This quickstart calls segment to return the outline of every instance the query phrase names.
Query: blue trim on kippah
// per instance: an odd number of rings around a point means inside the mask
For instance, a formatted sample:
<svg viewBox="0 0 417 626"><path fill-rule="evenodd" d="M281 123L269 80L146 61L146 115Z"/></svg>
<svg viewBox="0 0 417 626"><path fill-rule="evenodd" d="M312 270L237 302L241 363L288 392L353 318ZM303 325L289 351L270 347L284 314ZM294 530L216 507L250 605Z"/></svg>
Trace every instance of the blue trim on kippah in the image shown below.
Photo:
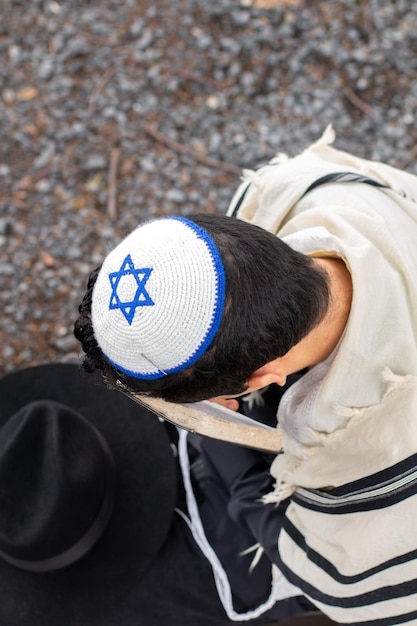
<svg viewBox="0 0 417 626"><path fill-rule="evenodd" d="M217 280L216 283L217 288L214 306L214 310L211 322L203 341L196 351L184 362L176 367L148 374L132 371L122 367L107 357L110 363L118 370L134 378L146 380L156 380L162 378L167 375L181 371L185 369L197 361L207 350L211 344L219 328L221 321L224 307L226 288L226 278L223 263L219 252L215 243L206 230L202 228L189 219L177 216L172 216L163 219L170 219L180 221L193 230L198 237L204 241L208 249L214 265Z"/></svg>
<svg viewBox="0 0 417 626"><path fill-rule="evenodd" d="M121 366L111 359L106 355L106 357L110 364L118 370L118 371L131 377L143 380L154 380L162 378L169 373L171 373L171 370L167 370L163 372L159 370L156 372L147 374L133 371L128 369Z"/></svg>
<svg viewBox="0 0 417 626"><path fill-rule="evenodd" d="M223 263L220 254L216 245L206 230L202 228L192 221L186 218L175 216L169 219L175 219L181 221L191 228L196 233L197 237L203 240L206 244L208 248L214 264L217 279L216 286L217 287L212 320L202 344L194 354L188 359L186 363L174 369L170 370L170 374L176 371L181 371L196 361L210 346L219 328L224 308L226 288L226 278Z"/></svg>

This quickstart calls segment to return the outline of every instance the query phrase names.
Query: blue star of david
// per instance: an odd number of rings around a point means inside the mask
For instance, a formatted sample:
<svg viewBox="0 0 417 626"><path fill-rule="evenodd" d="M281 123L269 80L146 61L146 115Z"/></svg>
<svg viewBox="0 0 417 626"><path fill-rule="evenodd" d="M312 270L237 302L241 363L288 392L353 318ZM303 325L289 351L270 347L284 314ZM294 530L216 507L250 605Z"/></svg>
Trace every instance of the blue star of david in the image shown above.
<svg viewBox="0 0 417 626"><path fill-rule="evenodd" d="M109 306L109 310L120 309L129 324L132 324L136 311L137 307L149 306L153 306L154 303L145 288L146 283L152 271L152 268L135 268L134 264L131 257L129 253L125 258L119 270L108 274L112 290ZM132 299L127 301L123 301L118 293L121 281L130 280L129 277L133 278L137 285L135 293Z"/></svg>

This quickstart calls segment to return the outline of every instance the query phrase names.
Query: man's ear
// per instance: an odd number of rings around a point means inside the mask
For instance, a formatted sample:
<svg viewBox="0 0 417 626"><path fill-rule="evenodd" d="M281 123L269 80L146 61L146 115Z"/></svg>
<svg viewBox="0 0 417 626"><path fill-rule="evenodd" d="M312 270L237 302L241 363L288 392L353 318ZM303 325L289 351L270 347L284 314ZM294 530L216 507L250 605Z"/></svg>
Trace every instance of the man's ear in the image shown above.
<svg viewBox="0 0 417 626"><path fill-rule="evenodd" d="M247 383L250 388L259 389L267 386L273 383L283 386L286 384L286 374L283 368L280 364L280 359L276 359L273 361L269 362L251 374L247 381Z"/></svg>

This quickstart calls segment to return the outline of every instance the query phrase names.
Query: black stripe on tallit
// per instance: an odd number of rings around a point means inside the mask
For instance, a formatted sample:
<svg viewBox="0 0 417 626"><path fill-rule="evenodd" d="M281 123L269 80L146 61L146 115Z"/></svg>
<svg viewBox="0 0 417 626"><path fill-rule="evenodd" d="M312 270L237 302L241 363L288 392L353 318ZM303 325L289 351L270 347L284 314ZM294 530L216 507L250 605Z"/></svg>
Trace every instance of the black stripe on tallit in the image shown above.
<svg viewBox="0 0 417 626"><path fill-rule="evenodd" d="M388 189L388 187L382 183L378 181L365 176L349 172L340 172L338 173L330 173L321 177L315 181L307 188L302 197L303 197L308 193L320 186L331 183L343 183L352 182L365 183L379 188L383 188Z"/></svg>
<svg viewBox="0 0 417 626"><path fill-rule="evenodd" d="M302 491L296 491L293 496L293 501L304 508L325 513L337 514L358 513L375 509L387 508L417 494L417 453L396 464L379 472L328 491L316 490L303 488Z"/></svg>
<svg viewBox="0 0 417 626"><path fill-rule="evenodd" d="M353 584L365 580L371 576L405 563L416 561L416 575L417 573L417 549L408 552L387 560L360 573L353 575L347 575L341 574L331 562L325 557L310 547L307 543L303 534L293 525L291 521L287 518L283 529L289 536L306 555L309 561L310 561L340 584Z"/></svg>
<svg viewBox="0 0 417 626"><path fill-rule="evenodd" d="M299 576L278 557L277 562L278 567L289 581L300 589L305 594L314 601L319 602L325 605L345 609L373 606L379 603L409 596L413 594L417 594L417 579L415 578L406 582L380 587L373 590L346 597L340 597L331 595L324 593L309 582ZM326 575L331 575L329 571L325 569L324 571ZM417 561L416 563L416 572L417 570Z"/></svg>

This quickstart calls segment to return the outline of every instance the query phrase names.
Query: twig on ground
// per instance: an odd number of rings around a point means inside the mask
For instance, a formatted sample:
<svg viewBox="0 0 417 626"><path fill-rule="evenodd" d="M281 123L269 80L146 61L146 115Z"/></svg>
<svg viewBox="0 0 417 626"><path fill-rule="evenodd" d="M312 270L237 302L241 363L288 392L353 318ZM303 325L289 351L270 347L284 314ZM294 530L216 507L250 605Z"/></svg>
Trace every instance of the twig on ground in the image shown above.
<svg viewBox="0 0 417 626"><path fill-rule="evenodd" d="M115 74L116 70L115 68L109 68L103 75L97 84L90 97L89 102L88 109L89 113L94 113L96 109L98 99L107 82L111 79L114 74Z"/></svg>
<svg viewBox="0 0 417 626"><path fill-rule="evenodd" d="M176 67L163 66L162 69L165 69L170 72L171 75L176 75L188 80L214 88L218 90L224 90L228 85L228 81L221 81L205 76L196 73L189 70Z"/></svg>
<svg viewBox="0 0 417 626"><path fill-rule="evenodd" d="M165 135L160 132L150 124L146 123L142 125L143 130L157 141L169 147L175 151L191 157L197 161L209 167L222 170L233 174L240 175L242 174L242 169L231 164L200 154L193 149L189 148Z"/></svg>
<svg viewBox="0 0 417 626"><path fill-rule="evenodd" d="M347 85L343 85L342 90L347 99L357 108L367 115L374 116L375 112L373 108L366 104L363 100L359 98L351 88Z"/></svg>
<svg viewBox="0 0 417 626"><path fill-rule="evenodd" d="M108 195L107 212L109 218L113 220L117 219L117 174L118 166L120 155L120 148L114 147L111 152L110 156L109 173Z"/></svg>

